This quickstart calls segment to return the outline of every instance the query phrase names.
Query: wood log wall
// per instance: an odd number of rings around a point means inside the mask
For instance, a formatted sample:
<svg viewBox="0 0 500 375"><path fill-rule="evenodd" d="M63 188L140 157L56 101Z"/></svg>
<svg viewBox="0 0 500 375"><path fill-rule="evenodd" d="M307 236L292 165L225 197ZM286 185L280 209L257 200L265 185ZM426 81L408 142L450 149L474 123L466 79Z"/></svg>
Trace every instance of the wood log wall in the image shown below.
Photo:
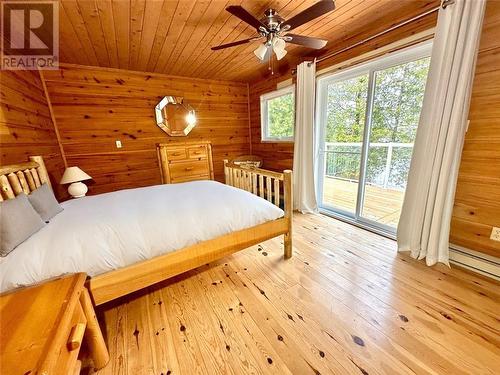
<svg viewBox="0 0 500 375"><path fill-rule="evenodd" d="M451 225L451 242L458 245L500 258L500 242L491 240L490 235L493 226L500 227L500 37L500 2L489 0L487 5L483 27L470 108L469 117L470 122L464 145L455 199L455 203Z"/></svg>
<svg viewBox="0 0 500 375"><path fill-rule="evenodd" d="M45 71L44 75L62 144L69 165L77 165L93 177L94 185L90 185L89 193L94 194L161 183L156 151L156 143L182 142L202 140L212 141L215 179L223 181L223 159L249 153L248 89L246 84L212 80L195 79L114 69L64 65L57 71ZM155 125L154 106L166 95L182 96L197 112L197 125L187 137L170 137ZM123 147L118 149L115 143L119 139Z"/></svg>
<svg viewBox="0 0 500 375"><path fill-rule="evenodd" d="M65 188L58 184L64 170L64 164L54 127L50 114L43 86L38 71L0 71L0 147L1 151L0 165L11 164L28 161L28 156L39 155L43 156L56 195L60 200L67 196Z"/></svg>

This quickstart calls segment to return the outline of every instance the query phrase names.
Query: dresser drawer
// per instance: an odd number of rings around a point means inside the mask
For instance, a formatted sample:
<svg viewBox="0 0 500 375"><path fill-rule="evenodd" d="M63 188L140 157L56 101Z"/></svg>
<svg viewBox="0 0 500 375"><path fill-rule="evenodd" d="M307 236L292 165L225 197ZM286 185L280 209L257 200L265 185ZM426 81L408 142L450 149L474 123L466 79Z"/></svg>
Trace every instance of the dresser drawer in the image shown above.
<svg viewBox="0 0 500 375"><path fill-rule="evenodd" d="M161 173L162 183L174 183L206 179L213 180L214 176L212 158L212 149L210 142L193 142L191 143L180 143L158 144L157 151Z"/></svg>
<svg viewBox="0 0 500 375"><path fill-rule="evenodd" d="M184 177L196 176L209 174L209 168L207 160L188 160L190 161L170 163L170 176L173 182L177 179Z"/></svg>
<svg viewBox="0 0 500 375"><path fill-rule="evenodd" d="M186 176L182 176L175 179L172 179L171 183L180 183L193 181L204 180L210 180L210 176L207 174L206 175Z"/></svg>
<svg viewBox="0 0 500 375"><path fill-rule="evenodd" d="M167 156L168 160L182 160L187 158L186 148L173 148L175 149L171 149L167 150Z"/></svg>
<svg viewBox="0 0 500 375"><path fill-rule="evenodd" d="M73 314L70 325L67 331L64 335L65 338L63 343L58 357L56 369L57 369L57 374L72 374L74 369L77 364L78 355L80 351L82 343L81 340L78 340L79 344L77 347L71 348L70 345L70 341L72 337L72 333L77 331L77 325L83 325L83 331L85 331L86 323L86 319L82 308L79 302L78 303Z"/></svg>
<svg viewBox="0 0 500 375"><path fill-rule="evenodd" d="M194 146L196 147L191 147L187 148L187 150L188 158L193 159L206 158L207 156L207 151L206 146Z"/></svg>

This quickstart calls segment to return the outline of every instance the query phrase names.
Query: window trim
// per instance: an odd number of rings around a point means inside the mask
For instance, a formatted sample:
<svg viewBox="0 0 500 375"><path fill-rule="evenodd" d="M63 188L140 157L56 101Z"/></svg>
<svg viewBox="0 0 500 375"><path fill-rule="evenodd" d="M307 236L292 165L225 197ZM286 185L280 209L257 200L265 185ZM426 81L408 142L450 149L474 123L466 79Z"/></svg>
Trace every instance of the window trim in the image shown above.
<svg viewBox="0 0 500 375"><path fill-rule="evenodd" d="M294 84L287 86L268 93L262 94L260 97L260 106L261 120L260 118L261 126L261 142L270 142L274 143L279 142L294 142L295 128L295 85ZM267 120L268 116L268 101L281 96L285 95L291 93L292 95L294 106L293 133L292 137L274 137L268 135L268 124Z"/></svg>

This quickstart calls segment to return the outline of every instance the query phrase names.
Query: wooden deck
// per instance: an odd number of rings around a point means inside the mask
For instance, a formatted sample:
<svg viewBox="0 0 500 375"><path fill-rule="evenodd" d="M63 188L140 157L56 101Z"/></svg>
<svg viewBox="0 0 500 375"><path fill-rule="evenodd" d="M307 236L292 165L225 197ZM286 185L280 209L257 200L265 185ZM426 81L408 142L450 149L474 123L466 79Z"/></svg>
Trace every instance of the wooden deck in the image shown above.
<svg viewBox="0 0 500 375"><path fill-rule="evenodd" d="M101 308L98 313L104 326L111 357L110 364L98 374L188 374L383 374L497 374L500 356L499 283L475 274L442 266L429 268L424 264L397 253L394 241L324 216L295 214L294 232L295 244L294 257L284 262L282 240L277 238L252 247L220 261L200 268Z"/></svg>
<svg viewBox="0 0 500 375"><path fill-rule="evenodd" d="M376 186L367 185L365 191L365 198L363 207L362 216L367 218L393 227L397 227L401 211L404 195L405 192L391 189L386 189ZM332 178L324 178L323 203L329 206L343 209L350 212L354 212L356 208L356 203L358 187L358 183Z"/></svg>

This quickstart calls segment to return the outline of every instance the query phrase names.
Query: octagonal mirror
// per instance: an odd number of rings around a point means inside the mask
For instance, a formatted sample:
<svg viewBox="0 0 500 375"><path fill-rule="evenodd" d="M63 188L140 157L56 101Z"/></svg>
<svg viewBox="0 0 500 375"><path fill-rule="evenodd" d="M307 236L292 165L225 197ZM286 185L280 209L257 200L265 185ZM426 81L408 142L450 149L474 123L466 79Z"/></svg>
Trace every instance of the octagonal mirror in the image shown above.
<svg viewBox="0 0 500 375"><path fill-rule="evenodd" d="M189 104L185 103L182 97L169 96L165 96L155 107L156 122L159 127L170 136L187 136L196 124L196 115L194 109Z"/></svg>

